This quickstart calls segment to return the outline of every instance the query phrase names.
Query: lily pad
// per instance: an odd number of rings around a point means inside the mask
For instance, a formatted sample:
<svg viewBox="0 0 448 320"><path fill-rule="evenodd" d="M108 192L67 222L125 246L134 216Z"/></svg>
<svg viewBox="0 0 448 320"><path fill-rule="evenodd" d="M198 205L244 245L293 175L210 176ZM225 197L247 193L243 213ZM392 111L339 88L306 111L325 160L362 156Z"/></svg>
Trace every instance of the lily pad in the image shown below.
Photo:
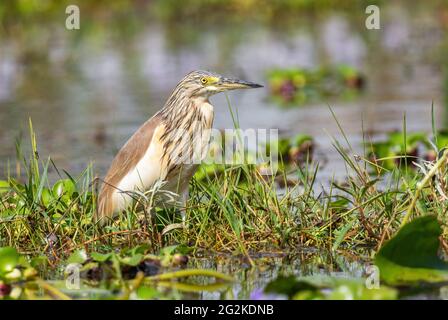
<svg viewBox="0 0 448 320"><path fill-rule="evenodd" d="M438 282L448 280L448 264L438 257L438 250L440 245L439 238L442 232L436 216L431 215L422 217L416 219L402 227L397 234L384 245L377 254L375 258L375 265L379 267L380 271L380 278L384 281L391 284L409 284L415 282Z"/></svg>
<svg viewBox="0 0 448 320"><path fill-rule="evenodd" d="M264 292L269 293L282 294L288 296L290 299L300 292L304 291L309 292L315 293L318 289L318 287L311 284L305 281L301 281L292 276L283 277L281 276L276 279L272 281L265 287Z"/></svg>
<svg viewBox="0 0 448 320"><path fill-rule="evenodd" d="M286 295L289 299L300 300L389 300L393 300L397 298L399 292L395 289L387 286L382 286L379 288L374 288L370 289L366 287L365 280L356 278L340 278L331 276L314 275L310 276L296 278L295 276L280 277L270 282L266 287L264 291L266 293Z"/></svg>
<svg viewBox="0 0 448 320"><path fill-rule="evenodd" d="M337 284L326 298L328 300L393 300L397 299L398 293L396 289L386 286L382 286L379 288L368 289L363 281L347 279L341 279L340 281L336 282Z"/></svg>
<svg viewBox="0 0 448 320"><path fill-rule="evenodd" d="M137 289L137 297L140 299L146 299L144 300L154 299L160 296L160 292L155 289L155 288L147 286L142 286Z"/></svg>

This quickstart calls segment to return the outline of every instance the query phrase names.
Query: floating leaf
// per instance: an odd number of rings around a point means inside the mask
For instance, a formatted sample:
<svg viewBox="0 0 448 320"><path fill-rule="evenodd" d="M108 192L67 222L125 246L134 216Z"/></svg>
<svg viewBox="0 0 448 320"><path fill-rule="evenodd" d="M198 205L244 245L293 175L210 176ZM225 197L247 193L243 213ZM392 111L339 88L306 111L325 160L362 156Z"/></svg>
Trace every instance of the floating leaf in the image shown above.
<svg viewBox="0 0 448 320"><path fill-rule="evenodd" d="M435 216L431 215L418 218L402 227L397 234L384 245L377 254L375 258L375 265L379 266L381 279L388 283L395 284L405 284L419 281L430 282L436 282L448 280L448 264L438 257L438 250L440 245L439 240L441 233L441 229Z"/></svg>
<svg viewBox="0 0 448 320"><path fill-rule="evenodd" d="M146 280L151 281L159 281L170 280L187 277L194 276L212 277L223 281L232 282L235 280L232 277L222 273L213 270L203 269L185 269L176 271L172 272L169 272L148 277L145 278Z"/></svg>
<svg viewBox="0 0 448 320"><path fill-rule="evenodd" d="M288 296L290 299L298 293L302 291L312 292L316 292L319 288L305 281L298 280L293 276L289 276L287 277L279 277L273 281L272 281L265 287L264 292L269 293L282 294Z"/></svg>
<svg viewBox="0 0 448 320"><path fill-rule="evenodd" d="M271 293L287 295L290 299L301 300L319 299L330 300L385 300L396 299L398 294L398 290L383 285L379 288L367 288L364 279L351 279L317 275L312 276L302 277L297 278L293 276L285 277L280 277L268 284L263 292L267 293Z"/></svg>
<svg viewBox="0 0 448 320"><path fill-rule="evenodd" d="M142 286L137 289L137 295L139 299L143 299L147 300L156 298L160 296L161 294L159 291L152 287L144 286Z"/></svg>
<svg viewBox="0 0 448 320"><path fill-rule="evenodd" d="M229 283L223 282L218 282L207 284L196 284L183 282L171 281L161 281L157 283L158 286L173 289L184 292L203 292L208 291L210 292L215 291L219 291L225 289L229 287Z"/></svg>
<svg viewBox="0 0 448 320"><path fill-rule="evenodd" d="M382 286L379 288L367 288L364 281L355 280L347 279L341 279L331 292L326 298L328 300L393 300L397 298L397 290L386 286Z"/></svg>

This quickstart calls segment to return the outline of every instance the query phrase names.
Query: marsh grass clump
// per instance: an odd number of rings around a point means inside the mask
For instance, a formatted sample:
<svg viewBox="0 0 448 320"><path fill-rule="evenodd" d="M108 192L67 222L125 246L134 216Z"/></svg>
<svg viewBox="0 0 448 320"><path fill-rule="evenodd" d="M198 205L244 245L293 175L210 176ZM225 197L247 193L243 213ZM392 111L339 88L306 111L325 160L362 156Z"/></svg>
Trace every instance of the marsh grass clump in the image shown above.
<svg viewBox="0 0 448 320"><path fill-rule="evenodd" d="M372 162L369 158L355 155L347 139L344 146L334 139L334 148L346 162L347 176L344 181L331 181L329 188L321 188L315 183L320 164L308 160L301 164L294 163L282 166L277 176L263 176L256 165L238 165L219 167L216 174L210 174L210 168L202 167L190 186L190 197L186 208L151 208L151 195L143 195L111 225L101 228L93 223L92 216L96 206L96 195L100 180L95 178L91 165L77 177L59 171L51 159L43 160L39 157L35 135L30 121L31 143L31 156L21 158L25 177L10 177L0 183L0 246L10 246L32 256L44 254L55 264L80 249L97 252L109 252L144 244L148 245L147 253L157 253L166 246L181 245L189 248L192 253L200 251L237 253L247 257L259 252L296 250L301 247L312 247L333 250L353 250L360 247L378 248L395 233L404 219L429 213L436 213L442 222L446 223L445 175L445 160L427 161L421 170L409 171L396 167L392 169L382 168L379 162ZM51 184L48 173L51 165L60 179ZM183 225L178 209L186 209L186 221ZM201 170L208 171L201 175Z"/></svg>
<svg viewBox="0 0 448 320"><path fill-rule="evenodd" d="M434 143L437 158L433 160L416 159L413 170L408 170L407 153L394 156L395 168L382 167L383 158L370 158L367 147L364 156L355 154L348 140L343 133L343 142L333 139L333 145L346 164L346 178L341 181L331 181L328 187L319 186L316 178L320 169L319 164L309 153L299 161L280 162L277 175L262 175L262 168L256 165L202 165L190 184L190 197L185 207L164 208L155 206L159 184L146 193L133 192L134 203L111 224L101 227L93 223L98 187L102 181L94 176L92 166L87 167L78 177L59 170L51 159L43 160L38 153L37 140L30 121L31 147L29 156L23 156L18 145L18 175L8 174L7 179L0 181L0 256L0 289L10 298L32 299L37 297L67 299L82 297L131 299L180 298L180 292L190 292L224 290L233 280L229 276L212 269L196 268L197 260L188 258L230 256L239 259L241 264L256 266L263 253L289 254L311 248L323 252L348 254L369 259L409 221L419 216L431 215L441 226L441 247L448 252L447 233L446 167L448 151ZM64 288L68 265L79 264L85 290L68 293ZM290 154L289 150L279 148L279 157ZM183 223L179 210L185 210L186 216ZM49 176L50 168L56 173L56 178ZM287 145L293 147L298 145L289 141ZM50 282L45 279L60 279ZM20 289L25 284L27 291Z"/></svg>

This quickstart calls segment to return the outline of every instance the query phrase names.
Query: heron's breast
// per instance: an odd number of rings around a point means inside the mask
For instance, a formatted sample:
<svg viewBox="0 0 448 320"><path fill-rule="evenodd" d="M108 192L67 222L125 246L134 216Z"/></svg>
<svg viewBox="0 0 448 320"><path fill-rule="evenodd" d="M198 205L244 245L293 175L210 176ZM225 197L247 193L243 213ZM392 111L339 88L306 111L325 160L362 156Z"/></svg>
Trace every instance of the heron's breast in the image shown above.
<svg viewBox="0 0 448 320"><path fill-rule="evenodd" d="M204 127L209 129L212 127L214 118L214 109L212 105L208 102L203 102L200 106L200 111L202 114L204 121L203 125Z"/></svg>

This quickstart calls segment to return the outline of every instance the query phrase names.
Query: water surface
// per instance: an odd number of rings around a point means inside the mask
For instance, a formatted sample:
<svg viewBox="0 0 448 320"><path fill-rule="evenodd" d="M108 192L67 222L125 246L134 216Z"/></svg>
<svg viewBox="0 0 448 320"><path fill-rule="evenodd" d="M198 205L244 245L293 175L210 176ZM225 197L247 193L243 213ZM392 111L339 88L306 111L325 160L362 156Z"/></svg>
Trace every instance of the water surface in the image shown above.
<svg viewBox="0 0 448 320"><path fill-rule="evenodd" d="M401 130L403 117L406 112L407 129L430 131L431 125L430 107L434 100L440 126L443 120L441 85L440 42L443 37L434 9L413 10L409 7L388 5L382 7L382 30L366 30L361 20L342 13L333 13L282 27L275 27L258 23L235 25L223 25L219 28L199 26L176 30L156 21L140 21L141 28L120 34L113 30L104 29L79 34L64 29L55 22L49 27L22 31L20 37L8 36L0 42L0 176L5 176L7 163L15 160L15 140L21 136L27 141L28 117L32 118L37 133L40 153L43 157L51 156L59 168L76 175L92 161L96 174L103 175L115 153L138 127L162 106L170 91L184 74L195 69L205 69L266 84L266 74L269 69L280 67L295 67L312 68L343 63L355 66L367 76L367 90L361 97L352 101L331 100L298 107L282 108L269 99L269 88L230 92L228 96L233 107L237 109L240 126L244 128L278 128L281 134L290 136L299 133L311 134L317 142L317 158L325 165L318 178L325 183L333 176L344 177L345 167L331 145L330 135L341 138L337 125L328 109L331 105L356 151L361 153L362 131L367 132L367 138L380 139L389 131ZM234 128L224 94L212 98L216 113L215 128Z"/></svg>

